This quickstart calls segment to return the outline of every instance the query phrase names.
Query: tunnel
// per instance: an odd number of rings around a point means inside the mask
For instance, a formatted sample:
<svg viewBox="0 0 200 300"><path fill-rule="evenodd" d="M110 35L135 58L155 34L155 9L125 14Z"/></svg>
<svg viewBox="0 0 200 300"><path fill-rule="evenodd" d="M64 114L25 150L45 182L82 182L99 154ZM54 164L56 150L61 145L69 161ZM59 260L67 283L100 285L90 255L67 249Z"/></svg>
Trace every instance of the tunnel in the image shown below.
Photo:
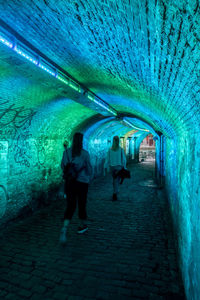
<svg viewBox="0 0 200 300"><path fill-rule="evenodd" d="M128 161L134 167L142 164L139 151L141 144L150 135L156 148L153 169L154 182L159 190L165 191L174 234L179 268L187 299L200 300L200 294L200 150L199 136L200 132L200 8L198 0L167 1L163 0L125 0L121 1L103 0L58 1L48 0L9 0L0 2L0 158L0 224L3 229L25 217L28 218L40 209L51 205L58 196L62 180L61 161L64 141L71 145L74 132L84 133L84 147L90 154L95 180L101 180L106 154L112 143L113 136L118 135ZM126 297L119 299L130 299Z"/></svg>

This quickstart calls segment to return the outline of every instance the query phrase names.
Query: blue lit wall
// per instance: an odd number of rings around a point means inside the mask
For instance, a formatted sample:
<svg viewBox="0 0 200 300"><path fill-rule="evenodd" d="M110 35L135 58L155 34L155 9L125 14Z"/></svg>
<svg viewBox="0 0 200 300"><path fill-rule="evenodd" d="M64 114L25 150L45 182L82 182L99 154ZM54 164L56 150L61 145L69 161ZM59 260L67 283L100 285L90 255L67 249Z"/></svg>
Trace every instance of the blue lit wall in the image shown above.
<svg viewBox="0 0 200 300"><path fill-rule="evenodd" d="M199 135L192 134L192 135L185 134L176 140L167 140L166 149L166 154L167 158L166 165L166 181L174 223L174 227L177 235L177 244L180 255L180 262L184 272L184 279L186 289L191 295L200 295L200 288L199 284L200 280L199 265L200 237L199 238L200 218L200 176L199 172L200 168L200 162L199 158L200 152L199 139ZM193 299L198 299L198 296L197 296Z"/></svg>
<svg viewBox="0 0 200 300"><path fill-rule="evenodd" d="M162 146L157 139L156 144L157 151L156 155L158 170L165 177L166 187L173 219L179 253L179 260L186 293L188 299L199 300L200 290L200 262L199 258L200 242L199 230L200 226L199 210L200 196L200 145L199 141L200 127L200 82L199 78L200 62L199 55L200 9L198 1L137 0L133 1L98 1L94 0L66 1L53 1L34 0L22 1L1 1L0 8L0 18L18 34L49 59L56 64L83 86L95 93L123 115L144 121L146 128L150 127L155 137L164 135ZM62 155L64 139L70 140L76 129L85 132L85 144L90 152L96 174L101 174L103 161L113 135L125 136L131 130L118 121L104 119L110 115L90 101L82 94L71 90L55 76L50 75L37 66L18 57L16 52L5 45L0 38L0 135L1 172L0 191L0 212L1 220L7 220L18 215L20 211L26 207L33 208L36 199L44 199L48 202L48 196L60 183L60 159ZM160 164L161 148L163 149L163 165ZM143 126L139 121L135 121L136 126Z"/></svg>
<svg viewBox="0 0 200 300"><path fill-rule="evenodd" d="M84 135L85 137L85 141L87 141L87 143L85 143L85 148L90 152L91 158L92 163L94 167L94 174L95 176L102 175L103 173L103 167L107 153L108 149L112 146L112 142L113 136L117 135L120 136L124 136L130 129L122 124L115 120L112 117L107 119L97 122L85 131Z"/></svg>

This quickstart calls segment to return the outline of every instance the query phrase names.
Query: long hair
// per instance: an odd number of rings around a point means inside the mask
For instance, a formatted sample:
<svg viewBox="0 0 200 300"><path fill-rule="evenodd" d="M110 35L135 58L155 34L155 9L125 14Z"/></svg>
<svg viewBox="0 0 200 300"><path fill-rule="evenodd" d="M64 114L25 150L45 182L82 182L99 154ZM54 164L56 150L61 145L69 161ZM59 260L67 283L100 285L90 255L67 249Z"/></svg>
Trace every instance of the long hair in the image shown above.
<svg viewBox="0 0 200 300"><path fill-rule="evenodd" d="M76 132L73 137L72 148L72 157L79 156L80 156L83 145L83 134L79 132Z"/></svg>
<svg viewBox="0 0 200 300"><path fill-rule="evenodd" d="M68 145L68 141L66 139L63 144L64 148L67 149Z"/></svg>
<svg viewBox="0 0 200 300"><path fill-rule="evenodd" d="M117 151L119 148L119 137L118 136L114 136L113 139L112 147L110 148L114 151Z"/></svg>

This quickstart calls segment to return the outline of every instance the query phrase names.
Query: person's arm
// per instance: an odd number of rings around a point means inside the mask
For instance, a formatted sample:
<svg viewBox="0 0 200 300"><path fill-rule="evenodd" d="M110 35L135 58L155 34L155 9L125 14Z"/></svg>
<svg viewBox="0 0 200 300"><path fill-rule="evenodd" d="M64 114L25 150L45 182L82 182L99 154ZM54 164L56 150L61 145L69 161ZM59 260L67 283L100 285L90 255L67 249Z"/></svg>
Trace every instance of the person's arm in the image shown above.
<svg viewBox="0 0 200 300"><path fill-rule="evenodd" d="M105 170L109 171L107 170L109 170L110 162L110 148L107 153L106 158L104 164L103 173L105 177Z"/></svg>
<svg viewBox="0 0 200 300"><path fill-rule="evenodd" d="M125 169L126 167L126 158L125 153L123 148L122 151L122 164Z"/></svg>
<svg viewBox="0 0 200 300"><path fill-rule="evenodd" d="M64 168L67 163L67 158L66 151L67 151L66 149L63 153L61 164L62 171L63 169L64 171Z"/></svg>
<svg viewBox="0 0 200 300"><path fill-rule="evenodd" d="M89 153L87 151L86 160L86 172L90 178L90 181L93 177L93 169L91 164L90 157Z"/></svg>

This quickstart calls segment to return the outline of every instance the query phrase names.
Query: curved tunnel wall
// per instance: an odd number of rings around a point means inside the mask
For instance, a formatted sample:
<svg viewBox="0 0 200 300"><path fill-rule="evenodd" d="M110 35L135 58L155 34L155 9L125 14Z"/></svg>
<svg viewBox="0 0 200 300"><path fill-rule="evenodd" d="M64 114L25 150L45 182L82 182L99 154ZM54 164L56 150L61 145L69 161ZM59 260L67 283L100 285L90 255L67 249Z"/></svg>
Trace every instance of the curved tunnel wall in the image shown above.
<svg viewBox="0 0 200 300"><path fill-rule="evenodd" d="M200 129L199 94L199 27L200 14L198 1L134 1L124 6L115 1L109 7L103 1L89 1L57 3L56 8L52 1L31 1L26 6L16 1L5 1L1 6L1 17L20 34L79 81L123 113L130 113L144 120L157 131L165 135L165 178L179 251L180 265L188 299L198 299L200 292L200 262L199 258L200 238L199 232L200 224L199 212L200 194L200 159L199 136ZM62 143L64 139L70 140L73 133L77 128L86 131L91 124L88 119L96 116L97 112L71 101L72 97L63 94L64 87L39 69L29 65L6 49L0 47L1 95L0 103L1 161L1 180L0 184L1 210L1 220L15 214L31 199L31 195L41 193L40 198L46 197L43 192L55 187L60 181L60 159L63 150ZM100 170L101 161L108 145L106 133L101 135L97 130L88 138L92 160L96 159L95 149L102 152L96 168ZM94 150L93 142L99 134L101 142ZM63 16L64 12L62 27L59 16ZM32 12L30 19L27 9ZM128 129L118 128L122 132ZM118 129L113 124L113 131Z"/></svg>
<svg viewBox="0 0 200 300"><path fill-rule="evenodd" d="M1 223L18 216L19 214L28 212L48 203L50 194L59 188L61 181L61 172L60 165L63 149L63 141L67 140L70 145L73 134L76 130L81 130L85 135L85 147L90 153L95 176L102 174L103 165L108 147L110 147L112 142L112 137L117 134L121 136L125 135L130 129L114 118L106 118L99 115L94 111L68 98L63 95L63 88L53 79L43 72L34 68L23 60L4 48L1 48L1 57L3 57L1 65L1 93L0 104L1 162L1 180L0 184L1 194Z"/></svg>
<svg viewBox="0 0 200 300"><path fill-rule="evenodd" d="M53 190L60 184L61 178L60 160L61 160L63 148L63 140L70 139L74 128L83 120L95 113L77 103L73 103L70 99L51 99L48 104L43 105L39 108L33 107L33 103L20 103L20 99L13 101L9 94L4 93L4 98L1 98L0 102L1 118L0 123L1 137L0 142L1 148L1 179L0 184L2 187L1 195L3 200L0 206L2 222L18 215L26 206L26 209L35 209L37 205L48 203L49 193ZM40 99L44 96L41 88L40 95ZM42 202L36 204L36 200ZM12 94L12 87L10 89ZM13 80L11 85L13 86Z"/></svg>
<svg viewBox="0 0 200 300"><path fill-rule="evenodd" d="M200 219L200 157L199 134L186 133L176 139L177 140L166 140L166 186L170 203L177 239L177 244L180 255L180 263L184 276L184 281L188 299L198 299L200 292L200 288L199 284L200 280L200 262L198 254L200 250L200 237L199 233Z"/></svg>

